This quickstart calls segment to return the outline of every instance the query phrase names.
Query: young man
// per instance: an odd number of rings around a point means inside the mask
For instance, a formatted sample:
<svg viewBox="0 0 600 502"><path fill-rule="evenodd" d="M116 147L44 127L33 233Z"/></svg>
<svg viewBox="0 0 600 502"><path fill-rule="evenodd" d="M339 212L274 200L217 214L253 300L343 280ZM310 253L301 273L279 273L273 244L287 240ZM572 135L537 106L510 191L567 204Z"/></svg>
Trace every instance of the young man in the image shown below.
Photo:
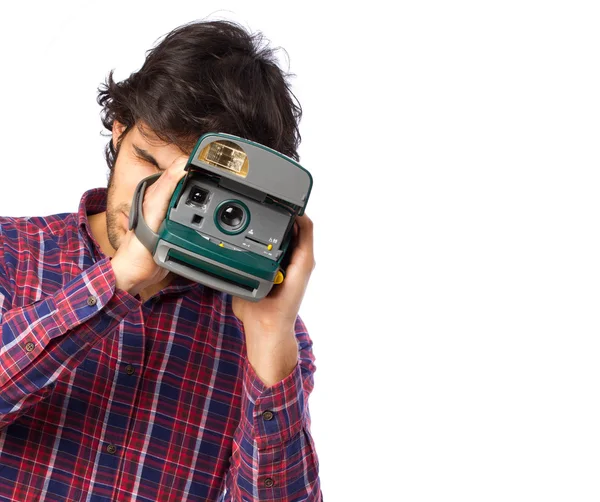
<svg viewBox="0 0 600 502"><path fill-rule="evenodd" d="M306 215L298 219L297 242L284 282L258 303L251 303L202 286L160 268L127 225L132 197L139 180L161 171L161 178L147 190L142 208L147 222L156 232L195 141L205 132L228 132L268 146L297 159L298 123L301 113L270 50L238 26L224 21L188 24L171 32L149 53L142 68L120 84L113 81L111 73L97 100L103 106L103 124L113 133L106 152L110 172L108 189L94 189L83 194L78 213L30 218L0 218L0 501L76 501L321 500L318 461L310 431L309 399L315 368L311 339L297 314L314 265L311 221Z"/></svg>

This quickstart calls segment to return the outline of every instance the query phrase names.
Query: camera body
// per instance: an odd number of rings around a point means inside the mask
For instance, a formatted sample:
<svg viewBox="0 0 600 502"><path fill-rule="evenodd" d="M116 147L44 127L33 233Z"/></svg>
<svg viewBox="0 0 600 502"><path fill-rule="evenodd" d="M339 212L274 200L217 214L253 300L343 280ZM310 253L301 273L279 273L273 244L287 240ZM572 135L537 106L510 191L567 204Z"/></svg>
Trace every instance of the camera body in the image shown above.
<svg viewBox="0 0 600 502"><path fill-rule="evenodd" d="M153 255L155 262L166 269L217 290L257 302L268 294L273 285L283 281L291 250L294 220L303 214L312 188L312 175L292 159L263 145L232 135L221 133L208 133L199 138L185 168L188 172L175 188L165 218L156 234L145 224L142 212L143 195L146 188L158 178L159 174L142 180L136 189L130 214L130 227Z"/></svg>

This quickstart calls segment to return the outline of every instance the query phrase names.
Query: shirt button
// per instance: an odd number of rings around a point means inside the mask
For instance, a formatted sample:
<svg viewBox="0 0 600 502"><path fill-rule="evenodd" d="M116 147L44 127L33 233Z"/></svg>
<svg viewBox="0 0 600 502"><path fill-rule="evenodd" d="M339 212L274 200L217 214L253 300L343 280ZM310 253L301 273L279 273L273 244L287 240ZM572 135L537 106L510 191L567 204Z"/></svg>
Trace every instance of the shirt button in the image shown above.
<svg viewBox="0 0 600 502"><path fill-rule="evenodd" d="M35 346L34 343L30 342L28 342L25 346L26 351L29 352L33 351Z"/></svg>
<svg viewBox="0 0 600 502"><path fill-rule="evenodd" d="M97 301L97 300L94 296L90 296L87 298L87 302L88 306L92 306L96 305Z"/></svg>
<svg viewBox="0 0 600 502"><path fill-rule="evenodd" d="M112 444L111 444L107 446L107 451L112 454L114 454L116 451L116 446Z"/></svg>
<svg viewBox="0 0 600 502"><path fill-rule="evenodd" d="M132 375L134 372L134 367L130 364L129 363L126 367L126 372L128 375Z"/></svg>
<svg viewBox="0 0 600 502"><path fill-rule="evenodd" d="M274 484L274 482L272 478L266 478L264 481L264 485L269 488L273 486Z"/></svg>
<svg viewBox="0 0 600 502"><path fill-rule="evenodd" d="M268 421L272 420L274 415L273 414L271 411L265 411L262 415L263 419Z"/></svg>

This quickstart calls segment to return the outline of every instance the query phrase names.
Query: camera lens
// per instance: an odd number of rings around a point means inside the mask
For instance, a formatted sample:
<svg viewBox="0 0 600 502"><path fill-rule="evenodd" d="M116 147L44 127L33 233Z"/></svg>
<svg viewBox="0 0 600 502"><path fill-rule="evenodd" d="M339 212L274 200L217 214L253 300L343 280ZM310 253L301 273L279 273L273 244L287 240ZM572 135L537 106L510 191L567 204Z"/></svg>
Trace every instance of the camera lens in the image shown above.
<svg viewBox="0 0 600 502"><path fill-rule="evenodd" d="M229 204L223 208L220 217L221 221L226 225L235 228L240 226L243 220L244 213L241 207L235 205Z"/></svg>
<svg viewBox="0 0 600 502"><path fill-rule="evenodd" d="M201 205L205 203L207 199L208 195L208 191L200 188L194 185L191 190L187 201L197 205Z"/></svg>
<svg viewBox="0 0 600 502"><path fill-rule="evenodd" d="M233 199L223 201L218 205L214 215L214 222L219 231L228 235L236 235L241 233L249 226L251 218L250 210L243 201Z"/></svg>

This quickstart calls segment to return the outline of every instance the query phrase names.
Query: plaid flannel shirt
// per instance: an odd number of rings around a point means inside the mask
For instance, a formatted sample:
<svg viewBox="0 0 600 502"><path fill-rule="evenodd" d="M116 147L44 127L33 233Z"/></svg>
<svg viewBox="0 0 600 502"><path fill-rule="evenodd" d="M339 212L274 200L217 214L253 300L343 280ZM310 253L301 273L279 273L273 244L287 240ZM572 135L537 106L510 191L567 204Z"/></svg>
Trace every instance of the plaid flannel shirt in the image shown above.
<svg viewBox="0 0 600 502"><path fill-rule="evenodd" d="M83 194L78 213L26 218L0 218L0 501L250 501L322 501L315 448L311 435L308 403L315 369L312 342L299 316L295 327L299 351L298 365L287 378L267 389L246 359L243 324L233 315L230 296L179 277L147 302L116 288L112 265L91 235L87 215L106 210L106 189L94 189Z"/></svg>

